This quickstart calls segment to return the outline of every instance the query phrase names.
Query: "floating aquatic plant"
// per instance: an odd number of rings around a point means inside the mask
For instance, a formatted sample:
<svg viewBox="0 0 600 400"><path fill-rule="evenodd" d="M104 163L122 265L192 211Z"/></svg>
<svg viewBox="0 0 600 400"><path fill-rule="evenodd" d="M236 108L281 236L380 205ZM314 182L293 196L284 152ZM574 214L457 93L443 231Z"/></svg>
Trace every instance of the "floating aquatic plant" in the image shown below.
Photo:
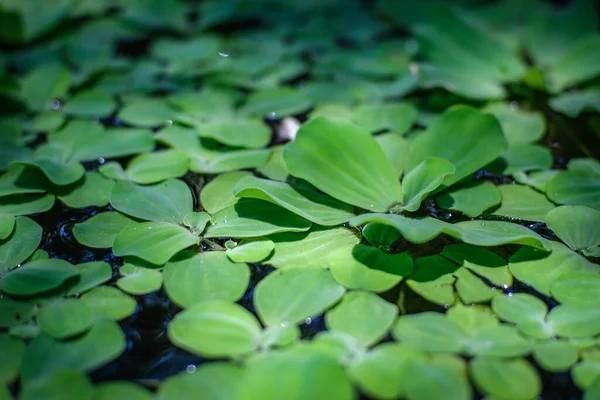
<svg viewBox="0 0 600 400"><path fill-rule="evenodd" d="M600 35L592 2L578 0L567 6L513 1L477 2L310 2L232 1L178 2L158 0L29 2L6 0L0 6L2 22L0 151L0 399L94 398L337 399L536 399L557 391L590 400L600 397L600 266L600 164L598 160ZM560 388L555 373L572 377Z"/></svg>

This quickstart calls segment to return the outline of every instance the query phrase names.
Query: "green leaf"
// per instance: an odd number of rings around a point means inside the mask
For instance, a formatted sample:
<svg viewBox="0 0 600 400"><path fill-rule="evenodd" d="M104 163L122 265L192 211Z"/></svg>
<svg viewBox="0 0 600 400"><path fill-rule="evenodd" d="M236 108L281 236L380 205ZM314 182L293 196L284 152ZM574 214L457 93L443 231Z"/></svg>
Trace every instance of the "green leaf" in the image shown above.
<svg viewBox="0 0 600 400"><path fill-rule="evenodd" d="M477 309L455 306L454 310L459 314L455 319L451 313L446 315L429 312L402 316L393 330L394 336L401 341L425 351L459 353L474 355L486 355L500 357L509 357L527 354L531 348L530 343L519 335L515 328L505 325L499 325L495 319L487 318L482 321ZM464 323L472 318L474 323L470 326Z"/></svg>
<svg viewBox="0 0 600 400"><path fill-rule="evenodd" d="M112 268L108 263L101 261L96 261L74 265L79 271L78 280L74 279L70 280L68 289L66 294L70 296L79 294L85 292L106 282L112 278Z"/></svg>
<svg viewBox="0 0 600 400"><path fill-rule="evenodd" d="M25 386L21 398L27 400L52 400L58 398L69 400L76 400L82 398L93 398L93 387L88 377L77 370L65 369L64 370L54 371L42 380L36 381L30 385Z"/></svg>
<svg viewBox="0 0 600 400"><path fill-rule="evenodd" d="M460 265L479 276L483 277L489 281L494 285L500 287L507 287L512 285L513 279L508 269L508 262L491 250L471 245L463 244L452 244L444 247L440 255Z"/></svg>
<svg viewBox="0 0 600 400"><path fill-rule="evenodd" d="M135 256L156 265L163 265L177 253L182 250L199 243L199 238L187 229L169 222L145 222L128 226L119 233L115 238L113 246L113 251L116 256Z"/></svg>
<svg viewBox="0 0 600 400"><path fill-rule="evenodd" d="M299 131L295 141L287 145L284 151L284 160L291 174L306 180L324 192L341 201L372 211L386 211L395 203L400 202L402 192L396 173L379 146L369 134L354 124L343 121L319 117L304 124Z"/></svg>
<svg viewBox="0 0 600 400"><path fill-rule="evenodd" d="M394 133L386 133L375 136L375 139L385 154L392 166L397 176L401 176L403 172L409 148L408 140L405 139L398 134Z"/></svg>
<svg viewBox="0 0 600 400"><path fill-rule="evenodd" d="M272 240L265 238L260 238L256 240L243 240L234 248L226 250L227 257L234 262L239 263L248 263L259 262L270 256L275 246L274 242Z"/></svg>
<svg viewBox="0 0 600 400"><path fill-rule="evenodd" d="M0 211L0 240L7 239L13 231L15 224L15 218L12 214L4 213Z"/></svg>
<svg viewBox="0 0 600 400"><path fill-rule="evenodd" d="M272 351L258 355L247 362L247 368L241 384L240 393L240 400L248 400L260 398L266 400L288 399L293 400L305 399L324 400L332 399L349 400L355 397L354 390L342 366L333 359L328 356L315 351L305 351L301 348L282 351ZM281 370L287 373L281 374ZM278 379L272 378L278 375ZM306 385L306 381L312 384Z"/></svg>
<svg viewBox="0 0 600 400"><path fill-rule="evenodd" d="M185 216L193 211L193 199L189 188L183 181L175 179L171 179L161 183L147 186L141 186L128 181L120 181L115 184L110 195L110 203L117 210L134 217L146 220L161 222L169 222L177 224L182 223Z"/></svg>
<svg viewBox="0 0 600 400"><path fill-rule="evenodd" d="M541 113L537 112L532 112L521 110L505 103L490 103L482 110L493 115L498 119L509 145L522 144L528 144L536 142L543 137L546 130L546 123Z"/></svg>
<svg viewBox="0 0 600 400"><path fill-rule="evenodd" d="M206 226L212 219L210 215L205 212L191 212L184 218L183 223L186 227L190 229L191 232L198 236L202 234Z"/></svg>
<svg viewBox="0 0 600 400"><path fill-rule="evenodd" d="M593 4L583 1L569 4L564 7L540 7L529 21L527 28L524 32L524 45L536 64L543 66L553 65L573 44L577 39L596 32L597 22L597 17L593 12Z"/></svg>
<svg viewBox="0 0 600 400"><path fill-rule="evenodd" d="M433 76L431 71L424 71L421 65L413 73L425 87L440 86L459 95L479 99L504 97L504 90L499 84L518 80L525 71L525 67L514 49L502 42L498 36L492 34L492 29L483 21L474 16L452 7L442 4L428 8L422 21L413 28L420 46L420 52L426 60L431 61L438 74Z"/></svg>
<svg viewBox="0 0 600 400"><path fill-rule="evenodd" d="M79 180L85 173L85 169L80 163L74 160L67 161L60 159L58 154L54 153L55 150L47 148L44 155L36 156L30 160L24 160L15 162L14 164L27 166L35 168L41 171L50 181L56 185L69 185ZM43 148L39 146L38 150Z"/></svg>
<svg viewBox="0 0 600 400"><path fill-rule="evenodd" d="M600 379L596 379L586 390L584 393L583 400L592 400L599 397L600 395Z"/></svg>
<svg viewBox="0 0 600 400"><path fill-rule="evenodd" d="M114 322L106 320L98 320L88 332L69 341L59 341L47 335L42 334L30 342L26 349L23 357L22 376L23 381L28 384L45 377L52 373L65 369L74 369L80 371L91 371L104 365L117 358L125 349L125 340L124 335L119 326Z"/></svg>
<svg viewBox="0 0 600 400"><path fill-rule="evenodd" d="M547 339L551 337L553 333L552 327L547 324L545 320L547 311L547 307L543 301L531 295L524 293L517 293L510 296L499 295L494 297L492 301L492 308L495 314L504 320L515 324L524 333L529 336L540 339Z"/></svg>
<svg viewBox="0 0 600 400"><path fill-rule="evenodd" d="M78 269L66 261L57 259L49 259L47 260L36 260L22 266L7 273L0 282L0 290L8 294L20 296L29 296L45 292L59 286L69 279L78 275L79 273Z"/></svg>
<svg viewBox="0 0 600 400"><path fill-rule="evenodd" d="M267 146L271 139L271 131L267 125L258 119L234 119L230 120L220 120L198 125L197 129L199 136L210 138L229 146L248 148L261 148Z"/></svg>
<svg viewBox="0 0 600 400"><path fill-rule="evenodd" d="M245 103L239 111L240 115L255 117L264 117L273 113L279 117L299 114L307 110L312 107L312 102L304 93L290 87L279 87L260 90L250 94L247 98Z"/></svg>
<svg viewBox="0 0 600 400"><path fill-rule="evenodd" d="M140 184L151 184L163 181L167 179L181 177L188 171L189 161L187 154L179 150L171 149L148 153L140 154L128 163L126 171L127 177L134 182Z"/></svg>
<svg viewBox="0 0 600 400"><path fill-rule="evenodd" d="M568 304L562 304L552 309L548 315L548 322L552 327L555 333L560 336L571 338L595 336L600 333L600 311L597 305L591 306L584 306Z"/></svg>
<svg viewBox="0 0 600 400"><path fill-rule="evenodd" d="M566 274L574 272L584 272L594 274L598 273L598 266L588 261L559 242L550 241L552 252L547 252L532 248L524 247L518 250L509 260L509 269L515 278L530 285L539 292L546 295L550 295L550 288L552 283Z"/></svg>
<svg viewBox="0 0 600 400"><path fill-rule="evenodd" d="M213 301L196 304L177 315L168 326L168 337L177 346L198 355L212 358L240 356L255 351L260 344L261 332L261 326L252 314L239 305L222 301Z"/></svg>
<svg viewBox="0 0 600 400"><path fill-rule="evenodd" d="M43 306L39 311L37 315L37 321L42 332L58 339L65 339L87 331L92 325L94 321L92 310L82 301L78 299L66 299L55 301Z"/></svg>
<svg viewBox="0 0 600 400"><path fill-rule="evenodd" d="M375 246L380 246L386 248L390 246L397 240L400 238L400 234L397 230L392 227L385 225L373 223L369 223L363 227L362 232L364 238L371 244Z"/></svg>
<svg viewBox="0 0 600 400"><path fill-rule="evenodd" d="M576 205L586 206L600 211L600 174L594 175L580 171L560 171L548 183L546 189L546 193L549 199L559 204Z"/></svg>
<svg viewBox="0 0 600 400"><path fill-rule="evenodd" d="M418 210L424 198L439 187L445 178L453 174L455 170L454 166L450 162L440 158L431 157L427 158L405 175L402 181L403 189L403 209L412 212Z"/></svg>
<svg viewBox="0 0 600 400"><path fill-rule="evenodd" d="M470 362L470 373L477 387L483 392L496 398L503 399L528 400L535 398L541 393L541 381L535 369L523 359L508 360L493 358L479 357Z"/></svg>
<svg viewBox="0 0 600 400"><path fill-rule="evenodd" d="M263 175L267 178L278 181L286 181L289 176L289 172L283 158L284 145L278 145L270 147L271 153L269 158L266 163L256 169L259 174Z"/></svg>
<svg viewBox="0 0 600 400"><path fill-rule="evenodd" d="M312 230L307 233L284 233L271 236L271 238L275 244L274 252L264 263L269 264L277 268L309 267L312 266L326 266L331 259L332 249L346 249L351 252L352 248L360 242L359 238L350 230L342 228L334 228L332 229Z"/></svg>
<svg viewBox="0 0 600 400"><path fill-rule="evenodd" d="M486 167L491 172L500 175L508 175L520 172L534 170L546 170L551 168L553 164L553 157L550 149L544 146L535 144L518 144L509 146L502 156Z"/></svg>
<svg viewBox="0 0 600 400"><path fill-rule="evenodd" d="M93 248L108 248L112 247L115 237L126 228L137 223L136 221L118 212L112 211L107 211L98 214L87 220L81 223L75 224L73 228L73 234L78 242L86 246Z"/></svg>
<svg viewBox="0 0 600 400"><path fill-rule="evenodd" d="M383 338L383 337L391 327L398 313L398 308L394 305L387 302L376 295L368 292L355 291L347 294L343 297L340 303L326 314L325 321L327 326L330 331L338 331L346 333L352 336L362 345L366 347L374 344Z"/></svg>
<svg viewBox="0 0 600 400"><path fill-rule="evenodd" d="M574 381L579 388L584 389L590 387L594 382L600 375L600 362L595 358L591 358L589 359L585 359L581 362L575 365L572 369L572 376Z"/></svg>
<svg viewBox="0 0 600 400"><path fill-rule="evenodd" d="M391 226L398 230L405 239L413 243L421 244L429 241L443 233L467 243L482 246L495 246L512 243L536 247L545 249L550 248L546 240L527 228L519 225L501 221L467 221L454 224L449 224L437 219L426 217L418 219L414 218L408 218L400 215L371 213L358 216L350 221L351 226L358 226L368 223L373 222Z"/></svg>
<svg viewBox="0 0 600 400"><path fill-rule="evenodd" d="M465 332L455 323L441 314L430 312L424 312L413 315L405 315L401 316L392 331L395 338L400 341L416 348L431 352L460 352L463 347L462 342Z"/></svg>
<svg viewBox="0 0 600 400"><path fill-rule="evenodd" d="M167 121L174 119L175 113L166 103L163 99L143 98L138 98L129 102L122 107L118 115L119 119L128 124L134 126L146 128L152 128L167 124Z"/></svg>
<svg viewBox="0 0 600 400"><path fill-rule="evenodd" d="M22 166L12 166L9 171L0 176L0 197L22 194L44 194L52 188L52 184L45 176L42 172L34 168L29 168Z"/></svg>
<svg viewBox="0 0 600 400"><path fill-rule="evenodd" d="M243 295L249 283L250 273L247 265L231 262L224 252L212 252L196 253L187 251L181 253L176 257L166 264L163 272L165 289L170 299L178 305L184 308L189 307L197 303L213 300L236 301Z"/></svg>
<svg viewBox="0 0 600 400"><path fill-rule="evenodd" d="M600 225L600 211L583 206L559 206L547 213L545 220L548 227L565 243L574 251L584 250L594 246L600 245L600 230L593 228Z"/></svg>
<svg viewBox="0 0 600 400"><path fill-rule="evenodd" d="M157 291L161 288L163 281L163 277L161 272L150 268L146 268L132 264L126 263L120 268L119 272L123 277L118 280L116 284L120 289L127 293L135 295L142 295Z"/></svg>
<svg viewBox="0 0 600 400"><path fill-rule="evenodd" d="M554 170L549 170L545 171L534 171L526 175L524 172L516 172L513 176L516 182L527 185L536 189L544 193L546 192L547 183L560 171Z"/></svg>
<svg viewBox="0 0 600 400"><path fill-rule="evenodd" d="M219 400L234 399L238 397L240 384L243 377L243 369L236 365L222 362L216 362L212 363L205 363L198 367L193 374L182 372L167 378L159 387L156 396L156 400L174 400L184 398L192 398L200 393L208 400Z"/></svg>
<svg viewBox="0 0 600 400"><path fill-rule="evenodd" d="M186 152L190 159L190 171L203 174L215 174L244 169L257 168L265 164L269 158L271 153L271 149L239 149L220 145L219 143L207 138L200 138L194 130L188 129L174 125L160 131L156 139L170 147Z"/></svg>
<svg viewBox="0 0 600 400"><path fill-rule="evenodd" d="M412 272L413 264L412 258L406 253L391 254L374 247L359 244L352 247L342 247L331 250L327 261L320 265L329 267L333 276L337 282L350 289L360 289L378 292L386 291L397 285L401 280Z"/></svg>
<svg viewBox="0 0 600 400"><path fill-rule="evenodd" d="M367 104L359 106L354 109L353 118L356 123L373 134L374 133L385 130L389 130L396 134L401 135L405 133L410 129L417 117L417 111L415 107L408 103L389 103L385 104Z"/></svg>
<svg viewBox="0 0 600 400"><path fill-rule="evenodd" d="M564 341L547 341L534 344L533 350L533 354L536 361L539 364L547 371L554 372L563 372L568 370L578 359L578 354L576 348Z"/></svg>
<svg viewBox="0 0 600 400"><path fill-rule="evenodd" d="M53 134L50 139L50 143L66 151L69 159L82 162L95 161L101 158L113 158L126 156L152 150L155 145L151 130L145 129L110 128L105 130L99 123L88 120L72 120L62 130Z"/></svg>
<svg viewBox="0 0 600 400"><path fill-rule="evenodd" d="M248 176L237 182L233 189L233 193L238 197L247 197L259 199L274 203L312 222L322 225L338 225L347 221L354 217L351 206L342 203L328 196L318 192L309 187L304 187L300 185L295 186L282 182L271 181L250 176Z"/></svg>
<svg viewBox="0 0 600 400"><path fill-rule="evenodd" d="M400 215L371 213L369 214L364 214L354 218L349 222L353 226L359 226L368 223L377 223L390 226L394 228L407 240L413 243L425 243L431 240L443 232L449 234L458 235L458 230L453 229L451 225L439 220L428 217L418 219L408 218Z"/></svg>
<svg viewBox="0 0 600 400"><path fill-rule="evenodd" d="M458 400L466 400L472 397L470 385L468 383L466 369L463 360L455 357L443 355L434 357L430 359L416 359L409 363L404 371L403 377L407 398L417 400L425 400L439 398Z"/></svg>
<svg viewBox="0 0 600 400"><path fill-rule="evenodd" d="M401 344L393 343L384 343L367 352L366 352L349 366L348 373L354 383L360 387L363 392L372 397L377 398L389 399L401 397L404 393L405 385L403 377L412 360L423 358L423 355L415 349L409 347Z"/></svg>
<svg viewBox="0 0 600 400"><path fill-rule="evenodd" d="M255 290L254 303L259 316L266 325L293 324L299 323L308 317L312 317L322 312L336 302L343 296L345 289L335 282L329 271L316 267L297 269L287 269L275 271L259 282Z"/></svg>
<svg viewBox="0 0 600 400"><path fill-rule="evenodd" d="M595 295L600 288L600 275L587 273L580 273L574 272L567 274L561 275L560 279L554 280L550 286L550 291L553 296L559 303L586 306L595 306L600 305L600 300Z"/></svg>
<svg viewBox="0 0 600 400"><path fill-rule="evenodd" d="M548 240L543 238L534 232L523 226L511 223L500 221L487 221L483 222L477 221L467 221L454 224L454 229L458 228L460 232L459 239L466 243L482 246L495 246L507 244L518 244L546 250L550 250L551 246Z"/></svg>
<svg viewBox="0 0 600 400"><path fill-rule="evenodd" d="M109 202L109 195L114 184L114 180L106 178L98 172L89 172L84 175L82 180L68 186L58 188L55 192L58 198L69 207L74 208L81 208L94 206L99 207L105 207Z"/></svg>
<svg viewBox="0 0 600 400"><path fill-rule="evenodd" d="M116 107L116 104L112 97L109 93L94 89L80 92L68 100L63 108L63 111L68 114L78 117L97 117L102 118L110 116Z"/></svg>
<svg viewBox="0 0 600 400"><path fill-rule="evenodd" d="M19 374L22 362L22 356L25 350L25 343L20 339L15 338L5 333L0 333L0 344L3 350L0 354L0 384L8 384L14 381Z"/></svg>
<svg viewBox="0 0 600 400"><path fill-rule="evenodd" d="M266 201L255 199L242 199L233 206L230 206L217 212L213 216L212 224L207 227L205 237L209 238L220 237L231 237L236 238L257 237L282 232L300 232L308 230L312 226L310 222L285 209Z"/></svg>
<svg viewBox="0 0 600 400"><path fill-rule="evenodd" d="M109 286L99 286L87 292L81 297L81 301L91 308L99 321L106 318L118 321L128 317L134 313L136 306L136 302L132 297L128 296L116 288ZM99 323L97 320L96 325Z"/></svg>
<svg viewBox="0 0 600 400"><path fill-rule="evenodd" d="M448 187L470 175L502 155L507 146L501 127L495 117L467 106L455 106L446 111L423 133L417 136L411 144L406 170L410 171L428 157L436 157L445 159L454 165L455 173L444 180L443 187Z"/></svg>
<svg viewBox="0 0 600 400"><path fill-rule="evenodd" d="M153 398L153 394L143 386L130 382L123 381L111 382L110 381L101 383L95 386L94 400L109 400L117 398L133 400L150 400Z"/></svg>
<svg viewBox="0 0 600 400"><path fill-rule="evenodd" d="M474 218L480 215L485 211L494 206L500 204L501 198L501 194L494 184L487 182L476 182L474 183L457 186L436 197L436 202L441 208L446 209L456 210L461 212L469 217Z"/></svg>
<svg viewBox="0 0 600 400"><path fill-rule="evenodd" d="M584 82L592 79L600 73L600 67L593 62L600 56L600 36L596 34L582 38L571 44L566 52L549 69L548 73L549 85L554 92L559 92L567 88Z"/></svg>
<svg viewBox="0 0 600 400"><path fill-rule="evenodd" d="M587 111L596 112L600 112L600 89L591 87L591 88L579 91L576 90L563 93L560 95L549 100L549 104L552 109L556 111L564 114L572 118L575 118Z"/></svg>
<svg viewBox="0 0 600 400"><path fill-rule="evenodd" d="M498 188L501 194L502 200L500 206L492 211L490 214L515 218L523 220L532 221L544 222L546 214L555 207L544 195L527 186L515 185L499 185Z"/></svg>
<svg viewBox="0 0 600 400"><path fill-rule="evenodd" d="M6 296L1 298L0 299L0 328L9 328L11 327L29 320L34 315L35 311L35 304L22 301L16 301Z"/></svg>
<svg viewBox="0 0 600 400"><path fill-rule="evenodd" d="M21 80L20 91L20 96L31 110L35 111L52 110L52 100L63 97L67 92L71 84L72 76L69 69L59 63L47 63L36 68L30 72Z"/></svg>
<svg viewBox="0 0 600 400"><path fill-rule="evenodd" d="M53 110L51 111L41 112L39 113L29 121L27 123L23 128L29 131L38 132L46 132L50 133L56 130L61 127L64 123L66 119L65 115ZM16 159L22 158L17 155ZM16 151L20 151L17 147Z"/></svg>
<svg viewBox="0 0 600 400"><path fill-rule="evenodd" d="M238 198L233 193L233 189L239 181L246 177L252 176L249 172L243 171L236 171L222 174L217 176L203 187L200 193L200 202L205 211L210 214L214 214L223 209L234 205L238 202Z"/></svg>
<svg viewBox="0 0 600 400"><path fill-rule="evenodd" d="M30 195L13 195L0 198L0 212L15 215L13 216L38 214L49 210L53 207L55 200L55 195L49 194L40 196L38 195Z"/></svg>

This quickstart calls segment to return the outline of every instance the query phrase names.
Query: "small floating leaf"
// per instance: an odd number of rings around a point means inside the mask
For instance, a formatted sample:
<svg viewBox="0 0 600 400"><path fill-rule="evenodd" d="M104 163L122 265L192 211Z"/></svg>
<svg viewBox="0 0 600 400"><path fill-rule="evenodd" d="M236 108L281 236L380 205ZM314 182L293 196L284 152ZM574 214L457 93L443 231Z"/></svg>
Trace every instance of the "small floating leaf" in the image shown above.
<svg viewBox="0 0 600 400"><path fill-rule="evenodd" d="M233 189L233 193L238 197L246 197L259 199L272 202L312 222L322 225L338 225L347 221L354 217L351 207L328 196L306 187L296 185L296 186L281 182L271 181L254 177L245 177L237 183Z"/></svg>
<svg viewBox="0 0 600 400"><path fill-rule="evenodd" d="M343 287L335 282L329 271L321 268L301 268L275 271L259 282L256 288L254 302L259 315L266 325L293 324L298 323L306 318L315 316L329 307L342 297L345 291Z"/></svg>
<svg viewBox="0 0 600 400"><path fill-rule="evenodd" d="M295 141L287 145L284 151L284 160L291 174L306 180L329 195L344 202L372 211L382 212L401 200L401 187L394 170L379 146L368 132L349 122L319 117L304 124L299 131Z"/></svg>
<svg viewBox="0 0 600 400"><path fill-rule="evenodd" d="M342 366L333 359L318 352L299 350L274 351L261 354L249 360L246 372L241 384L240 393L240 400L249 400L259 398L267 400L302 398L317 400L326 400L330 399L349 400L355 398L354 390ZM281 371L286 371L285 375L280 373L279 379L273 380L273 376L277 375ZM306 384L310 380L310 386Z"/></svg>
<svg viewBox="0 0 600 400"><path fill-rule="evenodd" d="M234 205L221 210L213 215L213 223L207 227L205 237L209 238L220 237L229 237L236 238L257 237L282 232L300 232L308 230L312 224L309 221L287 210L267 201L255 199L242 199Z"/></svg>
<svg viewBox="0 0 600 400"><path fill-rule="evenodd" d="M113 251L116 256L135 256L156 265L163 265L177 253L182 250L199 243L199 238L188 230L178 225L166 222L145 222L128 226L119 233L115 238L113 246Z"/></svg>
<svg viewBox="0 0 600 400"><path fill-rule="evenodd" d="M74 225L73 230L73 234L78 242L86 246L93 248L108 248L112 247L115 237L126 228L137 223L134 220L118 212L112 211L109 211L100 213L85 221Z"/></svg>
<svg viewBox="0 0 600 400"><path fill-rule="evenodd" d="M272 253L275 246L274 242L269 239L263 238L255 240L242 240L239 245L226 251L227 256L233 261L237 263L245 262L249 263L262 261Z"/></svg>
<svg viewBox="0 0 600 400"><path fill-rule="evenodd" d="M243 375L243 369L236 365L222 362L216 362L212 363L205 363L198 367L193 374L182 372L167 378L160 386L155 397L159 400L176 400L182 398L192 398L201 392L207 400L230 399L235 399L239 394L239 388Z"/></svg>
<svg viewBox="0 0 600 400"><path fill-rule="evenodd" d="M541 393L541 381L535 369L523 359L508 360L479 357L470 362L470 372L477 387L486 394L502 399L512 399L527 400L535 398Z"/></svg>
<svg viewBox="0 0 600 400"><path fill-rule="evenodd" d="M165 289L170 298L178 305L185 308L200 302L212 300L236 301L244 294L250 278L250 272L247 265L231 262L224 252L215 252L195 253L186 250L166 264L163 273L164 277Z"/></svg>
<svg viewBox="0 0 600 400"><path fill-rule="evenodd" d="M463 179L497 158L503 153L507 146L501 127L495 117L466 106L457 106L449 109L445 112L424 132L416 137L411 144L409 157L407 163L407 171L410 171L428 157L436 157L444 159L453 164L455 168L455 173L445 178L442 187L447 187Z"/></svg>
<svg viewBox="0 0 600 400"><path fill-rule="evenodd" d="M404 177L402 182L403 186L403 209L409 211L414 212L419 208L422 201L427 195L437 189L442 183L445 178L453 174L455 170L454 166L450 162L440 158L431 157L426 159L414 168Z"/></svg>
<svg viewBox="0 0 600 400"><path fill-rule="evenodd" d="M87 306L86 303L78 299L65 299L52 302L42 307L37 315L37 320L41 330L43 332L58 339L64 339L84 332L90 328L94 321L92 309Z"/></svg>
<svg viewBox="0 0 600 400"><path fill-rule="evenodd" d="M78 275L80 271L67 261L55 259L33 261L6 274L0 282L0 290L11 295L24 296L29 296L45 292L59 286L69 279Z"/></svg>
<svg viewBox="0 0 600 400"><path fill-rule="evenodd" d="M515 185L499 185L497 187L501 194L502 200L500 206L492 211L492 215L497 215L510 217L524 220L533 221L544 222L546 214L555 207L544 195L527 186Z"/></svg>
<svg viewBox="0 0 600 400"><path fill-rule="evenodd" d="M189 188L184 182L176 179L171 179L158 184L146 186L141 186L128 181L120 181L115 184L110 195L110 203L117 210L134 217L146 220L169 222L178 224L183 222L184 217L188 214L193 211L193 199Z"/></svg>
<svg viewBox="0 0 600 400"><path fill-rule="evenodd" d="M545 220L548 227L554 231L554 233L574 251L584 250L594 246L600 245L600 230L595 228L600 226L600 211L583 206L559 206L547 213Z"/></svg>
<svg viewBox="0 0 600 400"><path fill-rule="evenodd" d="M260 325L253 315L239 305L221 301L212 301L195 304L177 315L169 325L168 330L169 339L176 345L195 354L211 358L240 356L251 352L257 349L260 343L261 331Z"/></svg>
<svg viewBox="0 0 600 400"><path fill-rule="evenodd" d="M355 291L346 294L338 305L326 314L326 323L329 330L334 331L338 331L347 333L356 338L359 343L364 346L368 346L372 345L382 338L391 327L398 313L398 309L395 305L388 303L377 296L368 292Z"/></svg>
<svg viewBox="0 0 600 400"><path fill-rule="evenodd" d="M501 200L501 195L496 186L489 182L483 182L479 183L474 183L456 186L435 198L440 208L460 211L469 217L474 218L480 215L485 211L494 206L500 204Z"/></svg>
<svg viewBox="0 0 600 400"><path fill-rule="evenodd" d="M252 175L248 172L244 171L236 171L222 174L216 177L204 186L200 193L200 202L205 211L212 215L223 209L236 204L239 200L233 193L233 189L238 182L244 178Z"/></svg>
<svg viewBox="0 0 600 400"><path fill-rule="evenodd" d="M98 319L111 319L117 321L124 319L134 313L136 306L136 301L131 297L125 294L116 288L109 286L101 286L93 289L82 296L81 301L91 308Z"/></svg>
<svg viewBox="0 0 600 400"><path fill-rule="evenodd" d="M127 263L122 267L120 268L119 272L123 277L118 280L116 284L122 291L135 295L142 295L157 291L162 285L163 277L161 272L150 268L146 268Z"/></svg>
<svg viewBox="0 0 600 400"><path fill-rule="evenodd" d="M125 350L125 340L124 335L117 323L107 320L98 320L88 332L69 341L59 341L43 334L33 340L27 347L23 356L22 377L23 381L27 383L46 377L54 372L65 369L74 369L80 371L90 371L102 366L115 359Z"/></svg>

